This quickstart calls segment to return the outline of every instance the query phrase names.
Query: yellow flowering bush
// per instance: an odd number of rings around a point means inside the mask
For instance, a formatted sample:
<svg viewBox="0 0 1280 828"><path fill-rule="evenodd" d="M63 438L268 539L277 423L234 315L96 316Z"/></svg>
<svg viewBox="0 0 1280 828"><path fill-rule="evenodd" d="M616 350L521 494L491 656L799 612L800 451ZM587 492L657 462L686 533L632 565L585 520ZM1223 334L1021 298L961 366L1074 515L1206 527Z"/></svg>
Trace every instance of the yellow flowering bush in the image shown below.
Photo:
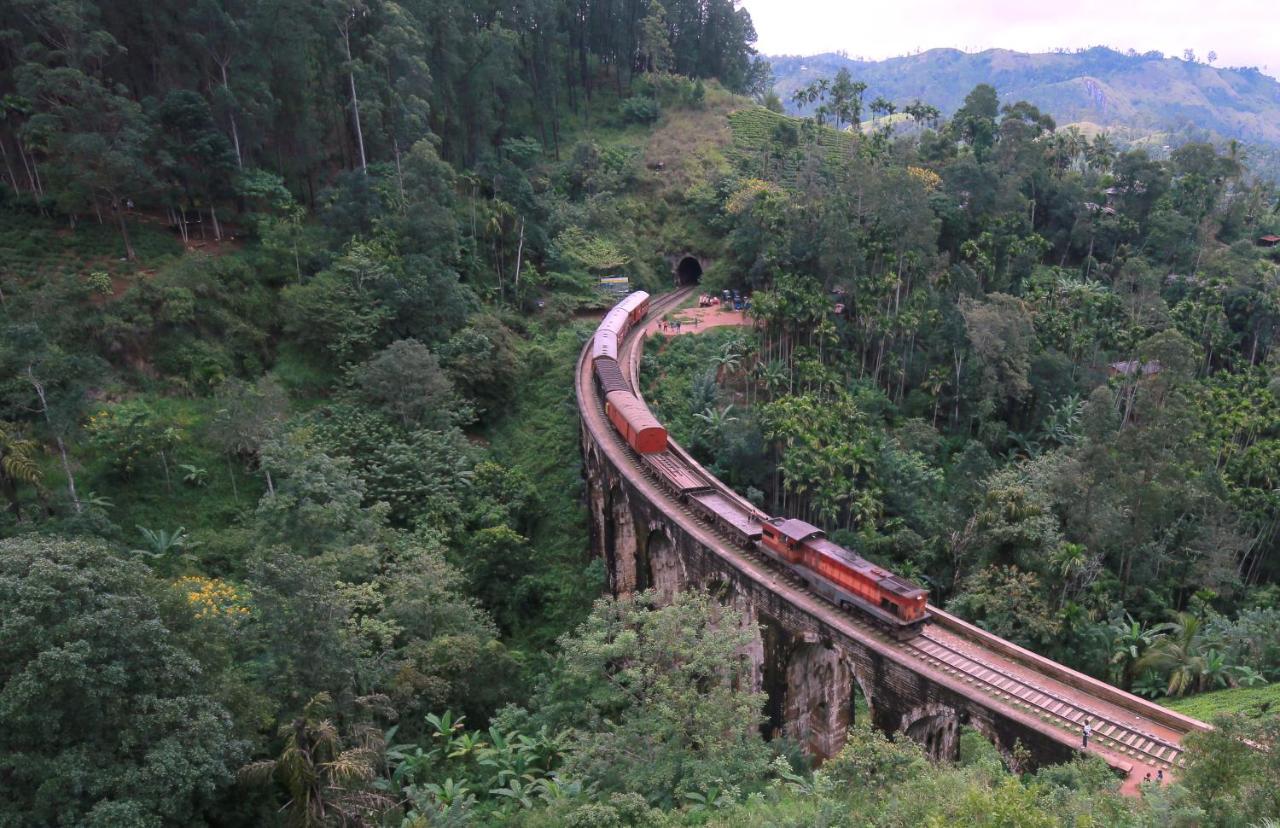
<svg viewBox="0 0 1280 828"><path fill-rule="evenodd" d="M941 177L930 169L913 166L907 166L907 173L913 178L920 182L927 190L932 191L936 189L941 185L942 181Z"/></svg>
<svg viewBox="0 0 1280 828"><path fill-rule="evenodd" d="M196 617L201 619L222 618L234 619L246 616L250 613L247 596L241 589L221 579L198 576L185 576L175 581L175 587L182 593L195 612Z"/></svg>
<svg viewBox="0 0 1280 828"><path fill-rule="evenodd" d="M756 196L762 193L775 191L777 189L771 183L757 178L746 179L742 186L730 196L726 204L726 211L732 214L737 214L746 209Z"/></svg>

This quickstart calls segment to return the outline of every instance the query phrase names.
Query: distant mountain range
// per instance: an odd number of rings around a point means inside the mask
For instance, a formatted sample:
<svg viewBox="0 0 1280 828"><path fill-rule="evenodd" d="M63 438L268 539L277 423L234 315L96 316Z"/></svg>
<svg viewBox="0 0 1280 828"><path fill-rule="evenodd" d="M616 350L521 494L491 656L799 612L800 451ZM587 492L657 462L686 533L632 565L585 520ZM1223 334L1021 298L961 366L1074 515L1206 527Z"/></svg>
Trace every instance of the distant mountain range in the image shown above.
<svg viewBox="0 0 1280 828"><path fill-rule="evenodd" d="M878 61L861 61L830 53L806 57L770 56L778 91L789 111L796 112L790 93L816 79L833 77L843 67L869 86L863 99L868 103L880 95L900 106L917 99L940 108L945 116L953 113L976 84L989 83L996 88L1003 104L1026 99L1054 117L1059 125L1077 124L1087 131L1110 130L1134 141L1169 136L1238 140L1259 147L1260 155L1273 156L1280 147L1280 82L1254 68L1218 68L1202 63L1163 57L1158 53L1124 53L1102 47L1071 53L1031 54L999 49L970 54L952 49L934 49L919 54Z"/></svg>

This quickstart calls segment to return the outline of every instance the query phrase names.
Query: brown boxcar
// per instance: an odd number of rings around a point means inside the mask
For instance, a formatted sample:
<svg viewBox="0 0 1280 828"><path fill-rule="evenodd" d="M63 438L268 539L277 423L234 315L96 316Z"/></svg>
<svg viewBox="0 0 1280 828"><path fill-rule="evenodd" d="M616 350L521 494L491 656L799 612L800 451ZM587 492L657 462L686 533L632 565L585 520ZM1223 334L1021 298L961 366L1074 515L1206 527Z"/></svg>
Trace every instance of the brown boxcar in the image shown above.
<svg viewBox="0 0 1280 828"><path fill-rule="evenodd" d="M639 453L644 454L663 451L667 448L667 433L664 427L654 418L645 405L629 392L616 391L606 395L606 412L610 420L628 444Z"/></svg>

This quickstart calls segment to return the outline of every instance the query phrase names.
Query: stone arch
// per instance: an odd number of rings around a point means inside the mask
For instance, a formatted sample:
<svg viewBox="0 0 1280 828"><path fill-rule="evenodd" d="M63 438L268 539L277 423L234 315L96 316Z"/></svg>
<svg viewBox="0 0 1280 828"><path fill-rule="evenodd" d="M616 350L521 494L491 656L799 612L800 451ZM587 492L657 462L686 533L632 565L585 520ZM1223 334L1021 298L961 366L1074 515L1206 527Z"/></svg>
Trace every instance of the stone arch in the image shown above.
<svg viewBox="0 0 1280 828"><path fill-rule="evenodd" d="M686 286L695 285L700 282L704 269L702 262L697 258L691 255L686 255L679 258L675 268L675 282L677 286Z"/></svg>
<svg viewBox="0 0 1280 828"><path fill-rule="evenodd" d="M956 761L959 757L959 738L963 715L951 707L935 703L931 703L914 708L902 717L900 731L923 747L927 755L935 761Z"/></svg>
<svg viewBox="0 0 1280 828"><path fill-rule="evenodd" d="M1014 746L1017 742L1016 736L1012 741L1007 740L1002 732L989 720L983 716L966 717L962 723L973 729L981 735L996 748L1006 767L1015 773L1021 773L1031 769L1020 767L1020 763L1014 752Z"/></svg>
<svg viewBox="0 0 1280 828"><path fill-rule="evenodd" d="M846 733L853 720L854 689L856 685L855 670L849 659L829 640L811 640L809 635L795 642L786 666L782 716L785 723L784 734L805 745L811 755L824 759L836 754L843 745Z"/></svg>

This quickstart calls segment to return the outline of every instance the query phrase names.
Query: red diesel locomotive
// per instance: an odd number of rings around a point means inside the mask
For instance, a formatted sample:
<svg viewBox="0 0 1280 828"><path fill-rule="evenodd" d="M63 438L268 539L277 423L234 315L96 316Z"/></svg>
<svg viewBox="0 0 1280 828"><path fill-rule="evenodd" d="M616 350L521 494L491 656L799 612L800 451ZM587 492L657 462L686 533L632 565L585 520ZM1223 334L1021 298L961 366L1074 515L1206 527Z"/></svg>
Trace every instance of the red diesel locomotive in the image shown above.
<svg viewBox="0 0 1280 828"><path fill-rule="evenodd" d="M666 430L632 391L617 362L618 347L632 326L648 313L649 295L641 292L629 295L604 318L592 346L593 374L605 400L605 411L614 428L640 456L642 467L676 498L742 547L758 549L778 565L800 576L808 588L840 608L867 617L899 640L914 636L931 617L927 610L928 591L828 540L822 530L801 520L767 515L744 505L669 445Z"/></svg>
<svg viewBox="0 0 1280 828"><path fill-rule="evenodd" d="M878 566L853 552L828 540L821 529L798 519L772 518L762 524L762 534L759 546L768 556L797 572L809 587L843 609L857 610L872 617L896 632L914 634L930 617L927 611L928 591Z"/></svg>

